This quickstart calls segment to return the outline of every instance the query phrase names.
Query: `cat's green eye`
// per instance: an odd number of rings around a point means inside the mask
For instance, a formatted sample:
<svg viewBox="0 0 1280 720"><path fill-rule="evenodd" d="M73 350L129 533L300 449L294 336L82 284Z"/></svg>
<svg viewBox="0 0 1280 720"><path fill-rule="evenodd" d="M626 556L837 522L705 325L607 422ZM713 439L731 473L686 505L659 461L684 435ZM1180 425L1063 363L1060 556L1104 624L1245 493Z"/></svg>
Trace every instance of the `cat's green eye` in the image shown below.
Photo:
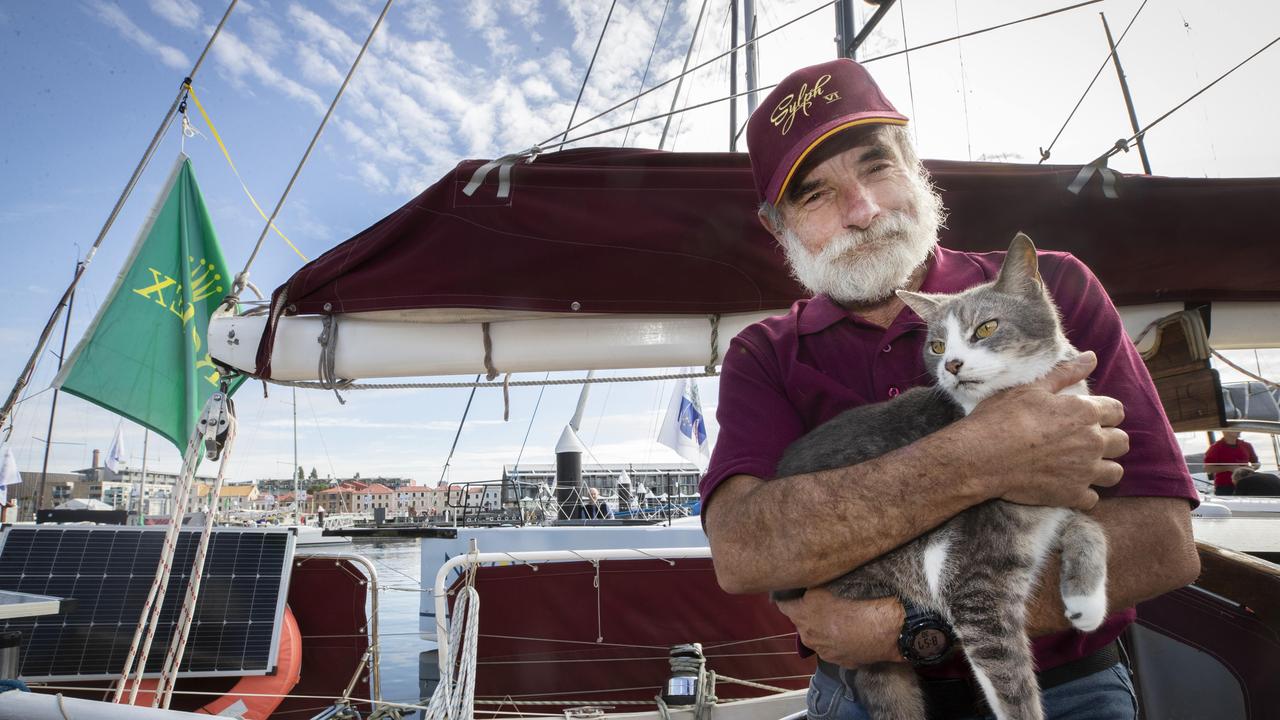
<svg viewBox="0 0 1280 720"><path fill-rule="evenodd" d="M932 341L929 345L932 353L936 355L942 355L945 351L945 342L941 341Z"/></svg>
<svg viewBox="0 0 1280 720"><path fill-rule="evenodd" d="M995 320L989 320L978 327L975 332L975 336L980 339L984 339L990 337L998 327L998 322Z"/></svg>

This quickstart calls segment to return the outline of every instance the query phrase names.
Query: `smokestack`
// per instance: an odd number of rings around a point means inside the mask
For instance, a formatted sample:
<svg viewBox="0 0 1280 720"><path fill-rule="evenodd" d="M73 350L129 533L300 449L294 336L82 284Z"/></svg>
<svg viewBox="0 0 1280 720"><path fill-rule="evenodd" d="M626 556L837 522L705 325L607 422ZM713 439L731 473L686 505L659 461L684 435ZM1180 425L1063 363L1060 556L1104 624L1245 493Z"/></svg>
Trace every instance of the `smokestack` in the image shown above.
<svg viewBox="0 0 1280 720"><path fill-rule="evenodd" d="M617 501L619 510L629 510L634 503L634 499L631 481L627 473L623 471L617 480L616 489Z"/></svg>
<svg viewBox="0 0 1280 720"><path fill-rule="evenodd" d="M556 484L555 493L558 505L560 519L568 519L576 516L575 510L581 505L582 454L584 447L572 426L566 426L556 446Z"/></svg>
<svg viewBox="0 0 1280 720"><path fill-rule="evenodd" d="M92 452L92 469L96 470L99 466L100 462L100 450L95 448Z"/></svg>

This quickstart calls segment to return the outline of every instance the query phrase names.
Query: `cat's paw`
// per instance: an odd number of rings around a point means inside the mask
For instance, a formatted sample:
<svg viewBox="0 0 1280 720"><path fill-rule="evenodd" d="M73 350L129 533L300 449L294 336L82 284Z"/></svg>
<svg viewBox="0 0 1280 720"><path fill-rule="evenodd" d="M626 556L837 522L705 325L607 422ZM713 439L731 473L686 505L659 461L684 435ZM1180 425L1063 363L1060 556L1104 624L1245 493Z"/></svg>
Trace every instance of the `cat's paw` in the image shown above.
<svg viewBox="0 0 1280 720"><path fill-rule="evenodd" d="M1066 617L1076 629L1086 632L1090 632L1097 629L1106 617L1106 599L1105 585L1086 595L1068 596L1063 597Z"/></svg>

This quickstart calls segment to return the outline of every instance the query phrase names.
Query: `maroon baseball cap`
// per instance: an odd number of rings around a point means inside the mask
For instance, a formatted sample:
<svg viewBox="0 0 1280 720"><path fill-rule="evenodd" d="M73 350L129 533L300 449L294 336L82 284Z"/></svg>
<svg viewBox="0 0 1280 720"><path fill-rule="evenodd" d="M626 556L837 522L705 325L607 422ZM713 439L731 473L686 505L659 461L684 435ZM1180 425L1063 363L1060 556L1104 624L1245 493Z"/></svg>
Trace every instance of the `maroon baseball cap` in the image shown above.
<svg viewBox="0 0 1280 720"><path fill-rule="evenodd" d="M810 152L828 138L845 129L866 124L907 124L907 118L895 109L863 66L850 59L838 59L798 70L789 75L775 87L750 117L747 129L747 142L756 186L762 200L777 204L797 168Z"/></svg>

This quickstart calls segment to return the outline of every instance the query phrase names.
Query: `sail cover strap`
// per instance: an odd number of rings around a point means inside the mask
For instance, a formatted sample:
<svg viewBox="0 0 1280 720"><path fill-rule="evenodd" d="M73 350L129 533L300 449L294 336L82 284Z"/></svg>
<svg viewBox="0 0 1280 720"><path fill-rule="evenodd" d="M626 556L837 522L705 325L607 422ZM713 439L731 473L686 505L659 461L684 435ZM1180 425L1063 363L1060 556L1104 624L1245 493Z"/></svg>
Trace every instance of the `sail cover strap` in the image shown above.
<svg viewBox="0 0 1280 720"><path fill-rule="evenodd" d="M535 146L527 150L503 156L482 165L474 171L472 177L462 192L469 197L475 193L495 168L499 170L497 197L504 198L509 197L511 168L519 161L529 163L533 162L541 151L539 147Z"/></svg>
<svg viewBox="0 0 1280 720"><path fill-rule="evenodd" d="M1101 178L1103 191L1105 198L1115 199L1119 197L1116 187L1117 181L1117 173L1106 166L1106 161L1105 157L1099 161L1083 166L1068 187L1068 191L1074 194L1078 194L1096 172Z"/></svg>

